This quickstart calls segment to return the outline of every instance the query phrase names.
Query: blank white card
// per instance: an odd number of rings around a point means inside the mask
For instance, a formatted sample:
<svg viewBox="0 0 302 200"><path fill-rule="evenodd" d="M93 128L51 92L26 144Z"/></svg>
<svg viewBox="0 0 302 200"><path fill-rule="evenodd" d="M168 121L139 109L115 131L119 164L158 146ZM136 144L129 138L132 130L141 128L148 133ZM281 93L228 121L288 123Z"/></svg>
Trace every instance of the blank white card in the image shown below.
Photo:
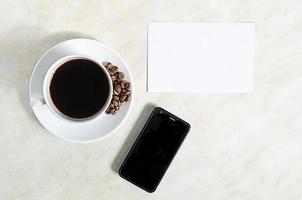
<svg viewBox="0 0 302 200"><path fill-rule="evenodd" d="M252 92L253 88L253 83L254 43L254 23L179 23L157 22L150 22L148 26L148 71L147 88L148 92L197 92L216 93L220 92L225 93L239 93Z"/></svg>

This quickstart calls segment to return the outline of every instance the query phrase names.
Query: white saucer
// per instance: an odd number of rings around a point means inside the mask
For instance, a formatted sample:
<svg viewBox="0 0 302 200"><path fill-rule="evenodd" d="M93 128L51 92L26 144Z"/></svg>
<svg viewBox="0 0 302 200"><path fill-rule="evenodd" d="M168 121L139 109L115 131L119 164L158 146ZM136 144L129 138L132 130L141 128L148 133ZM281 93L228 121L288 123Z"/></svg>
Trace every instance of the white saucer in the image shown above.
<svg viewBox="0 0 302 200"><path fill-rule="evenodd" d="M90 121L76 122L67 122L59 118L51 111L47 105L31 105L32 108L37 118L44 127L56 136L62 139L73 142L84 143L98 141L118 129L125 120L129 113L134 98L129 102L125 103L121 106L120 110L115 113L115 115L109 115L104 113ZM71 39L58 44L51 48L45 53L42 56L36 65L32 74L29 87L29 92L30 102L43 98L43 81L46 73L50 66L60 58L71 55L87 55L100 63L109 62L119 67L121 71L125 73L125 80L131 82L131 89L133 93L133 81L131 73L124 60L114 51L112 49L97 41L89 39ZM134 96L132 92L132 97Z"/></svg>

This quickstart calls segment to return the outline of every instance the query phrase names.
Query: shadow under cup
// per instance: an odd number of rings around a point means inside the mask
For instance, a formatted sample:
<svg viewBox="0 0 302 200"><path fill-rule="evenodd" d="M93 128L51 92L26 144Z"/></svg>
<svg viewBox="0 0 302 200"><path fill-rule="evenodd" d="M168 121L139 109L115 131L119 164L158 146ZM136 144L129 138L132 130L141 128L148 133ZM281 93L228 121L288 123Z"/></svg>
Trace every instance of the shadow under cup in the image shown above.
<svg viewBox="0 0 302 200"><path fill-rule="evenodd" d="M61 118L74 121L86 121L94 118L105 112L109 105L111 100L113 90L110 76L105 67L101 64L88 57L75 55L77 56L71 56L65 57L59 60L51 66L46 75L43 84L43 91L45 102L53 113Z"/></svg>

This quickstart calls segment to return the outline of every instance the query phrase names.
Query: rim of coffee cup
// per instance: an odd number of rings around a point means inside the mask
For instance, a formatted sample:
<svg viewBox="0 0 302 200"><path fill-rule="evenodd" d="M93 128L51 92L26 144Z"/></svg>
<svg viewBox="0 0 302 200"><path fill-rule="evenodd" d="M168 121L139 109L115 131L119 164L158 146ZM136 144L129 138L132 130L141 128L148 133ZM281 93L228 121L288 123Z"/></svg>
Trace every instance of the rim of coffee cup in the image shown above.
<svg viewBox="0 0 302 200"><path fill-rule="evenodd" d="M109 72L108 72L103 64L90 57L86 55L69 55L59 59L50 66L44 78L43 83L43 93L44 99L43 99L45 103L54 114L58 117L66 121L73 122L83 122L92 120L104 113L110 104L111 99L113 94L113 88L111 78ZM95 114L89 117L79 119L70 117L61 112L54 104L51 98L49 88L53 75L57 69L65 63L69 61L76 59L85 59L95 63L102 69L106 76L109 84L109 93L106 101L103 107Z"/></svg>

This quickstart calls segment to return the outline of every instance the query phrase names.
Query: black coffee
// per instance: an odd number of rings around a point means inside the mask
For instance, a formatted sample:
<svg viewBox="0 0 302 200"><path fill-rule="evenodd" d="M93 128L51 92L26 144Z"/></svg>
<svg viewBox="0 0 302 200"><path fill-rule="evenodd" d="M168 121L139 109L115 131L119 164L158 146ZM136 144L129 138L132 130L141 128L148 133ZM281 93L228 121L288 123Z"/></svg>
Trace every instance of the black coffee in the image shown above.
<svg viewBox="0 0 302 200"><path fill-rule="evenodd" d="M77 119L90 117L92 116L102 109L105 104L109 94L109 86L108 79L103 71L98 64L92 61L84 59L75 59L66 62L59 67L55 72L51 81L50 88L50 93L52 101L59 111L68 116L72 118L77 118Z"/></svg>

